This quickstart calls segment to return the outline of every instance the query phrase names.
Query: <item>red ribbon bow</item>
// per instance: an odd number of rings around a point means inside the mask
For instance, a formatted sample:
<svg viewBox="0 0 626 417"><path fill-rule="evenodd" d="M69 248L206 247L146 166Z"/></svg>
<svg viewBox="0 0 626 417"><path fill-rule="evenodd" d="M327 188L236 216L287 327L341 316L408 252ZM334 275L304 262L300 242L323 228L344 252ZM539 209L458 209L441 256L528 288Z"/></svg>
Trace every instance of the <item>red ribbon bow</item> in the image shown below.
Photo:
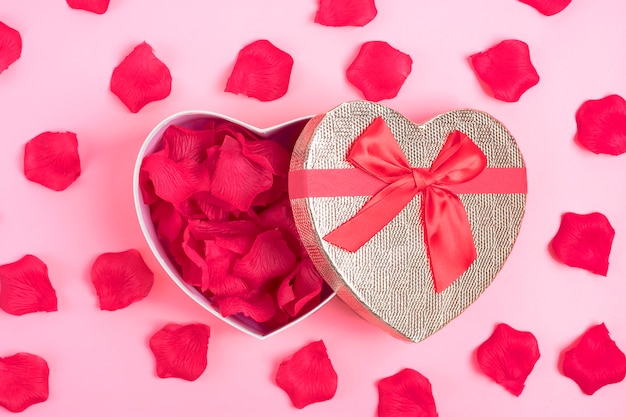
<svg viewBox="0 0 626 417"><path fill-rule="evenodd" d="M378 178L388 184L371 198L353 217L323 237L327 242L354 253L392 220L418 193L422 192L422 209L425 240L436 292L441 292L466 271L476 258L476 251L466 211L458 196L446 186L469 181L481 173L487 164L486 156L466 135L457 130L449 134L441 150L429 169L411 167L389 128L381 117L377 117L354 142L346 159L356 167Z"/></svg>

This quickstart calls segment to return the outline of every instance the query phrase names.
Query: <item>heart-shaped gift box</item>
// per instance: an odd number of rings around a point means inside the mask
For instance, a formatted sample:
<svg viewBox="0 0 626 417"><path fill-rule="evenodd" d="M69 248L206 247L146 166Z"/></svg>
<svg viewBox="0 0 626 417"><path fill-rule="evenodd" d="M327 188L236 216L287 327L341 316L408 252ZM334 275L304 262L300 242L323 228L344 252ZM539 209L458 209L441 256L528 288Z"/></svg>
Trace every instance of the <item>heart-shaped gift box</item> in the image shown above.
<svg viewBox="0 0 626 417"><path fill-rule="evenodd" d="M157 234L151 219L149 206L142 201L139 177L143 158L162 147L161 138L166 129L173 124L191 129L198 128L208 120L225 121L293 150L289 178L289 196L300 238L316 268L338 296L361 316L396 336L413 341L420 341L441 328L477 299L495 277L508 256L517 236L525 208L526 176L523 159L514 139L504 126L487 114L472 110L452 111L419 126L386 106L364 101L343 104L322 115L300 119L267 129L259 129L233 119L209 112L185 112L169 117L150 133L139 154L134 177L135 201L141 226L150 247L170 277L196 302L234 326L261 339L302 320L331 299L333 292L325 288L317 306L281 328L268 328L242 315L222 317L210 300L181 277L181 272Z"/></svg>

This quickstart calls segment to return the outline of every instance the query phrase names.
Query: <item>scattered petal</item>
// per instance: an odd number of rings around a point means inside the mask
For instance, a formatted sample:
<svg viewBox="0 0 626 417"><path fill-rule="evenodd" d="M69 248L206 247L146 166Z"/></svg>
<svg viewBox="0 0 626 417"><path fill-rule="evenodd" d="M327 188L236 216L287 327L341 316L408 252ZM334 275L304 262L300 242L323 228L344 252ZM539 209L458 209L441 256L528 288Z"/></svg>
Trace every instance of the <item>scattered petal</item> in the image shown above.
<svg viewBox="0 0 626 417"><path fill-rule="evenodd" d="M107 11L109 4L110 0L67 0L67 3L71 8L76 9L84 10L98 14L103 14Z"/></svg>
<svg viewBox="0 0 626 417"><path fill-rule="evenodd" d="M55 191L61 191L69 187L81 174L80 161L78 151L78 143L76 134L71 132L45 132L26 142L24 157L24 172L27 179L40 184Z"/></svg>
<svg viewBox="0 0 626 417"><path fill-rule="evenodd" d="M551 242L552 249L557 259L568 266L585 269L595 274L606 276L608 271L609 259L615 232L608 220L603 214L597 212L583 215L572 213L563 214L559 229Z"/></svg>
<svg viewBox="0 0 626 417"><path fill-rule="evenodd" d="M413 62L410 56L394 48L384 41L371 41L363 43L357 56L348 68L346 74L349 81L362 92L365 98L370 101L378 101L396 97L406 79L411 72Z"/></svg>
<svg viewBox="0 0 626 417"><path fill-rule="evenodd" d="M293 58L287 53L279 49L267 40L258 40L246 46L239 52L235 65L226 85L225 91L237 94L242 94L265 102L275 100L285 95L288 88L293 62Z"/></svg>
<svg viewBox="0 0 626 417"><path fill-rule="evenodd" d="M565 352L563 359L563 374L576 382L585 394L591 395L604 386L610 384L621 382L626 377L626 356L617 346L614 341L610 339L608 330L604 323L592 327L585 332L574 348Z"/></svg>
<svg viewBox="0 0 626 417"><path fill-rule="evenodd" d="M533 334L529 332L518 331L505 324L499 324L489 338L477 348L477 358L480 368L485 374L516 396L520 395L524 388L524 383L534 367L540 356L537 340Z"/></svg>
<svg viewBox="0 0 626 417"><path fill-rule="evenodd" d="M507 102L515 102L519 100L522 94L539 82L539 75L531 62L528 45L523 41L511 39L505 40L483 52L479 52L469 57L474 70L479 79L484 82L495 98Z"/></svg>
<svg viewBox="0 0 626 417"><path fill-rule="evenodd" d="M332 399L336 393L338 382L338 377L328 356L325 344L321 340L309 344L297 351L290 357L282 361L278 368L276 376L276 384L287 393L296 408L301 409L313 403L325 401Z"/></svg>
<svg viewBox="0 0 626 417"><path fill-rule="evenodd" d="M377 13L374 0L320 0L318 9L315 18L315 23L327 26L339 27L342 26L356 26L361 27L373 20Z"/></svg>
<svg viewBox="0 0 626 417"><path fill-rule="evenodd" d="M49 281L47 265L33 255L27 255L16 262L0 266L0 308L13 315L21 315L34 312L48 312L57 311L57 294Z"/></svg>
<svg viewBox="0 0 626 417"><path fill-rule="evenodd" d="M197 380L207 367L207 356L210 333L209 326L198 323L183 325L170 322L150 338L149 344L156 360L157 375L161 378L168 378L172 377L192 381Z"/></svg>
<svg viewBox="0 0 626 417"><path fill-rule="evenodd" d="M598 100L589 100L584 102L579 108L576 114L577 132L577 139L583 147L597 154L619 155L626 152L626 102L620 95L610 95Z"/></svg>
<svg viewBox="0 0 626 417"><path fill-rule="evenodd" d="M10 65L20 58L22 49L22 41L20 33L14 29L1 22L0 23L0 73L7 69Z"/></svg>
<svg viewBox="0 0 626 417"><path fill-rule="evenodd" d="M521 2L531 6L541 13L547 16L551 16L560 12L566 8L571 2L571 0L519 0Z"/></svg>
<svg viewBox="0 0 626 417"><path fill-rule="evenodd" d="M233 269L234 274L245 278L248 283L254 288L258 288L262 286L269 280L288 273L293 269L296 264L296 258L283 238L281 232L274 229L259 234L256 238L248 253L239 260L235 262Z"/></svg>
<svg viewBox="0 0 626 417"><path fill-rule="evenodd" d="M395 375L382 379L378 383L379 398L378 411L378 417L410 417L414 416L425 417L438 417L437 413L431 385L428 379L416 371L411 369L403 369Z"/></svg>
<svg viewBox="0 0 626 417"><path fill-rule="evenodd" d="M9 411L17 413L23 411L34 404L46 401L49 395L49 368L47 363L42 357L28 353L18 353L8 357L0 358L0 405Z"/></svg>
<svg viewBox="0 0 626 417"><path fill-rule="evenodd" d="M170 95L172 78L168 67L154 55L152 47L144 42L136 46L133 50L113 71L110 84L110 89L128 108L132 113L136 113L148 103L164 99Z"/></svg>
<svg viewBox="0 0 626 417"><path fill-rule="evenodd" d="M91 278L99 299L100 309L112 311L123 308L146 297L152 288L154 277L153 273L148 267L137 250L132 249L122 252L101 254L96 258L91 271Z"/></svg>

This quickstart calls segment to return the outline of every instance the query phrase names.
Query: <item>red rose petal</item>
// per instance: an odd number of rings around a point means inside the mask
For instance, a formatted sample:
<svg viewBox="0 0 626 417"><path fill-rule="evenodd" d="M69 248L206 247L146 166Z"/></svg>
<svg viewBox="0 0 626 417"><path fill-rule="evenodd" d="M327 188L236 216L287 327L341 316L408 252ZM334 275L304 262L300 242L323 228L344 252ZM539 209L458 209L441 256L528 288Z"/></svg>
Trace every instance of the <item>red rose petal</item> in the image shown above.
<svg viewBox="0 0 626 417"><path fill-rule="evenodd" d="M22 49L22 40L19 32L3 23L0 21L0 74L19 58L20 58Z"/></svg>
<svg viewBox="0 0 626 417"><path fill-rule="evenodd" d="M406 79L412 71L412 60L410 56L394 48L385 42L377 41L371 41L363 43L357 56L348 68L346 74L349 81L362 92L365 98L370 101L379 101L396 97Z"/></svg>
<svg viewBox="0 0 626 417"><path fill-rule="evenodd" d="M249 292L244 296L228 296L217 298L216 300L220 313L225 317L237 314L241 314L252 319L258 323L262 323L272 319L276 312L276 305L271 295L266 292Z"/></svg>
<svg viewBox="0 0 626 417"><path fill-rule="evenodd" d="M110 0L67 0L67 3L71 8L76 9L84 10L98 14L103 14L107 11L109 4Z"/></svg>
<svg viewBox="0 0 626 417"><path fill-rule="evenodd" d="M42 358L36 355L28 353L18 353L8 357L0 358L0 405L9 411L17 413L23 411L34 404L46 401L49 395L49 368L47 362Z"/></svg>
<svg viewBox="0 0 626 417"><path fill-rule="evenodd" d="M597 212L584 215L572 213L563 214L559 229L551 242L551 247L557 259L567 265L587 270L595 274L606 276L608 271L609 259L615 232L608 220L602 213Z"/></svg>
<svg viewBox="0 0 626 417"><path fill-rule="evenodd" d="M113 71L110 84L110 89L128 108L132 113L136 113L148 103L164 99L170 95L172 78L168 67L156 57L151 46L144 42L136 46L133 50Z"/></svg>
<svg viewBox="0 0 626 417"><path fill-rule="evenodd" d="M284 96L287 92L294 59L287 53L279 49L267 40L258 40L244 47L239 53L234 67L225 87L225 91L237 94L242 94L263 101L272 101Z"/></svg>
<svg viewBox="0 0 626 417"><path fill-rule="evenodd" d="M378 409L378 417L407 417L411 416L430 417L437 417L438 415L432 391L431 385L428 379L416 371L411 369L403 369L395 375L382 379L378 383L379 398Z"/></svg>
<svg viewBox="0 0 626 417"><path fill-rule="evenodd" d="M156 226L158 235L159 237L169 243L173 241L182 233L186 223L180 214L171 203L161 200L151 205L151 219Z"/></svg>
<svg viewBox="0 0 626 417"><path fill-rule="evenodd" d="M209 326L197 323L184 325L169 323L150 338L149 344L156 360L157 375L161 378L168 378L172 377L192 381L197 380L207 367L207 356L210 333Z"/></svg>
<svg viewBox="0 0 626 417"><path fill-rule="evenodd" d="M76 134L71 132L45 132L26 142L24 157L24 172L27 179L40 184L55 191L62 191L71 185L81 174L80 160L78 153L78 143Z"/></svg>
<svg viewBox="0 0 626 417"><path fill-rule="evenodd" d="M508 102L515 102L519 100L522 94L539 82L539 75L531 62L528 45L522 41L513 39L503 41L485 51L470 56L470 61L477 76L491 90L491 94L497 99Z"/></svg>
<svg viewBox="0 0 626 417"><path fill-rule="evenodd" d="M244 155L242 143L233 138L227 136L219 150L219 155L216 160L212 177L210 191L214 196L230 204L238 210L247 211L258 194L269 189L273 181L272 173L267 170Z"/></svg>
<svg viewBox="0 0 626 417"><path fill-rule="evenodd" d="M617 346L614 341L610 339L608 330L604 324L600 324L589 329L584 333L575 347L565 353L563 359L563 374L576 382L585 394L591 395L604 386L622 381L626 375L626 356Z"/></svg>
<svg viewBox="0 0 626 417"><path fill-rule="evenodd" d="M626 101L621 97L617 95L610 95L598 100L589 100L584 102L579 108L576 114L577 132L577 139L583 147L597 154L619 155L626 152Z"/></svg>
<svg viewBox="0 0 626 417"><path fill-rule="evenodd" d="M211 129L201 130L193 130L180 126L170 125L163 134L164 150L169 159L178 162L184 159L191 159L201 164L206 158L206 149L216 144L215 132Z"/></svg>
<svg viewBox="0 0 626 417"><path fill-rule="evenodd" d="M123 308L146 297L152 288L154 277L152 272L145 263L137 250L132 249L123 252L102 254L96 258L91 271L91 278L99 299L101 309L111 311Z"/></svg>
<svg viewBox="0 0 626 417"><path fill-rule="evenodd" d="M566 8L571 2L571 0L519 0L521 2L531 6L537 10L541 13L547 16L551 16L560 12Z"/></svg>
<svg viewBox="0 0 626 417"><path fill-rule="evenodd" d="M256 238L249 252L239 260L235 262L233 269L234 274L243 277L254 288L261 287L266 282L271 279L289 273L294 267L296 263L296 257L290 249L278 230L270 230L259 234Z"/></svg>
<svg viewBox="0 0 626 417"><path fill-rule="evenodd" d="M339 27L342 26L356 26L361 27L372 21L377 14L374 0L320 0L318 9L315 18L315 23L327 26Z"/></svg>
<svg viewBox="0 0 626 417"><path fill-rule="evenodd" d="M488 376L516 396L521 395L526 380L540 356L537 341L534 335L529 332L518 331L505 324L499 324L489 338L477 348L477 359L481 370Z"/></svg>
<svg viewBox="0 0 626 417"><path fill-rule="evenodd" d="M337 390L338 378L336 373L328 356L325 344L321 340L309 344L297 351L290 357L282 361L278 368L276 376L276 384L287 393L293 404L296 408L301 409L310 404L329 400L333 398Z"/></svg>
<svg viewBox="0 0 626 417"><path fill-rule="evenodd" d="M208 169L203 165L191 159L184 159L177 162L169 159L162 151L148 156L142 160L141 170L145 172L152 184L152 188L157 196L169 202L178 203L190 197L195 193L202 190L207 190L210 186L210 182Z"/></svg>
<svg viewBox="0 0 626 417"><path fill-rule="evenodd" d="M284 279L279 288L277 294L277 298L278 306L286 312L289 316L294 317L307 310L307 305L314 305L318 304L323 284L323 279L313 264L311 260L307 257L300 262L293 274Z"/></svg>
<svg viewBox="0 0 626 417"><path fill-rule="evenodd" d="M48 312L57 311L57 300L56 293L50 282L46 264L36 257L31 255L27 255L16 262L0 266L0 308L13 315L21 315L34 312Z"/></svg>

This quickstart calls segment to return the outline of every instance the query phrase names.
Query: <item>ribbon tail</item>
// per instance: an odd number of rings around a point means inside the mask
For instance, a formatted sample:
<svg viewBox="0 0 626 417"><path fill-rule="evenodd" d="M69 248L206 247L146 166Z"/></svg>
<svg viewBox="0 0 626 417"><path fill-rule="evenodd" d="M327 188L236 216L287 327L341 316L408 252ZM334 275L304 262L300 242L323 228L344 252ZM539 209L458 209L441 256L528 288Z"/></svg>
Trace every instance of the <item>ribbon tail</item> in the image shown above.
<svg viewBox="0 0 626 417"><path fill-rule="evenodd" d="M417 194L411 177L407 177L384 188L370 199L354 216L324 236L324 240L349 252L356 252L394 218Z"/></svg>
<svg viewBox="0 0 626 417"><path fill-rule="evenodd" d="M468 217L463 205L458 196L443 188L437 187L431 187L424 192L422 209L424 222L426 245L433 275L435 290L438 294L443 291L466 271L476 258L477 254Z"/></svg>

